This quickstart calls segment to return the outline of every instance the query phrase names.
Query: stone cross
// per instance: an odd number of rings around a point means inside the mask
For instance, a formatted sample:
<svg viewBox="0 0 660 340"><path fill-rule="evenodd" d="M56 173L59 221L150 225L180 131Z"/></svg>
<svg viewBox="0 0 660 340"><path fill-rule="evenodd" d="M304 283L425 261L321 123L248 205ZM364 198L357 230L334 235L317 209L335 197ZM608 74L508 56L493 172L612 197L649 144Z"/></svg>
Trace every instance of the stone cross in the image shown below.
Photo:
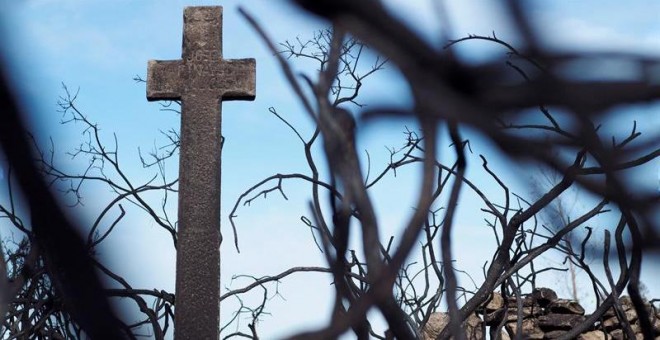
<svg viewBox="0 0 660 340"><path fill-rule="evenodd" d="M218 339L220 324L220 249L221 131L221 100L255 100L255 59L222 60L222 6L185 7L182 55L182 60L149 61L147 75L147 97L148 101L165 100L181 100L180 156L177 243L175 323L175 339Z"/></svg>

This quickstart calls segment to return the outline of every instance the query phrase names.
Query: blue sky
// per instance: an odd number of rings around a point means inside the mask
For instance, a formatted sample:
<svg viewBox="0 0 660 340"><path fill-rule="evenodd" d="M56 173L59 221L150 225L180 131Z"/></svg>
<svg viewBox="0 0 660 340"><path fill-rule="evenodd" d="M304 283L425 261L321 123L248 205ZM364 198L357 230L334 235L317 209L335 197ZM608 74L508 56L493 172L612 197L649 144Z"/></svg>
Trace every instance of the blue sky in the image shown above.
<svg viewBox="0 0 660 340"><path fill-rule="evenodd" d="M64 83L74 91L79 88L78 107L102 128L103 137L110 144L113 132L117 134L121 159L135 179L146 180L154 171L141 169L136 148L147 150L164 142L158 131L178 127L178 115L160 110L159 104L146 102L144 85L131 80L136 74L145 78L147 59L176 59L180 57L183 7L189 5L224 5L224 58L257 58L257 99L253 102L232 102L223 104L223 131L226 141L223 152L222 225L225 241L222 248L223 264L223 285L237 288L249 282L228 280L235 274L271 275L292 266L324 264L307 230L298 218L307 212L307 186L289 182L285 188L290 200L274 195L239 210L238 224L242 249L239 255L233 248L227 215L239 194L253 184L274 173L299 172L306 168L299 140L267 110L271 105L308 135L312 126L289 88L273 58L253 31L236 11L239 4L255 16L276 42L311 37L313 31L324 27L324 23L305 15L285 1L259 0L237 1L130 1L34 0L14 2L1 1L0 28L21 95L30 106L32 128L41 134L54 136L58 152L74 147L81 139L79 128L59 125L56 103ZM549 47L564 50L576 49L617 51L624 50L660 57L660 3L654 0L638 0L627 3L624 8L616 1L578 1L552 2L532 1L532 11ZM174 289L174 254L167 234L135 212L108 241L107 253L120 254L110 259L111 264L137 287ZM328 280L307 273L280 284L280 292L286 300L276 297L270 303L272 317L266 316L261 325L263 338L283 336L295 330L318 326L327 320L332 290ZM516 43L517 35L504 24L506 16L491 0L454 1L447 5L455 37L471 34L489 35L494 30L499 38ZM470 213L481 206L467 194L461 207L456 234L456 256L460 266L479 278L481 265L489 258L493 243L478 214ZM385 236L396 233L412 208L417 169L410 168L375 189L374 195ZM401 146L404 126L414 127L412 120L361 126L360 149L369 149L374 167L385 166L389 155L383 146ZM437 38L439 29L431 1L388 0L388 7L432 42ZM365 85L362 102L407 106L410 96L391 66ZM506 158L492 157L491 163L518 193L527 193L532 171L512 173ZM503 51L487 45L471 42L458 47L462 57L476 63L500 55ZM626 108L628 117L642 119L647 133L660 130L657 105ZM111 196L106 192L95 192L90 187L84 215L94 216ZM658 186L658 160L635 176L640 185ZM493 195L500 195L498 190L478 169L478 160L469 175ZM493 148L476 137L475 161L478 154L494 154ZM547 277L548 284L568 294L561 277ZM648 262L645 275L657 274L657 265ZM223 318L227 320L233 306L229 303L223 307ZM60 154L62 166L81 166L81 162L65 163L66 157ZM653 296L660 296L660 288L651 285ZM168 173L176 174L176 164L172 164Z"/></svg>

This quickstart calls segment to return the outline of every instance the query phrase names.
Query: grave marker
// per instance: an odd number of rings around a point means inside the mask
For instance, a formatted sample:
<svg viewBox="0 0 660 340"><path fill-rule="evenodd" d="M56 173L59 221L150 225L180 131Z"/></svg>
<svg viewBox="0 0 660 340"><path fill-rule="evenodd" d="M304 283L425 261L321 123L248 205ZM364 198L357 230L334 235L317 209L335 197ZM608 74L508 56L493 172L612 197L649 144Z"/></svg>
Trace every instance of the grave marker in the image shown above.
<svg viewBox="0 0 660 340"><path fill-rule="evenodd" d="M185 7L182 59L167 61L149 60L147 75L147 97L148 101L165 100L181 100L180 156L177 243L175 323L175 339L218 339L220 323L220 220L221 158L221 102L228 100L255 100L256 61L252 59L222 60L222 6Z"/></svg>

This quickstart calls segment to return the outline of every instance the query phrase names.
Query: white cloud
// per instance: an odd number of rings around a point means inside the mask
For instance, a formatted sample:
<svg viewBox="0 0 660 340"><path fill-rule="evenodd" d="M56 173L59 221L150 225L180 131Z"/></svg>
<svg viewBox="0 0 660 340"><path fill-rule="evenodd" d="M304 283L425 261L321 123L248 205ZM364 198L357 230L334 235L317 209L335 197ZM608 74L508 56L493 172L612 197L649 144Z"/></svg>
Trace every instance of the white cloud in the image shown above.
<svg viewBox="0 0 660 340"><path fill-rule="evenodd" d="M539 31L549 47L561 50L616 51L623 51L657 56L660 52L660 3L650 3L642 5L644 1L627 4L624 6L607 2L602 4L592 4L587 1L586 3L569 3L553 8L540 7L532 12Z"/></svg>
<svg viewBox="0 0 660 340"><path fill-rule="evenodd" d="M451 38L457 38L472 34L489 35L494 31L501 37L509 41L516 38L516 34L511 31L506 19L506 14L496 2L479 0L445 1L423 0L387 0L386 5L392 13L400 18L416 31L434 43L446 43L440 41L440 34L445 23L441 22L443 16L440 10L446 11L445 15L449 22ZM442 3L441 7L436 3Z"/></svg>

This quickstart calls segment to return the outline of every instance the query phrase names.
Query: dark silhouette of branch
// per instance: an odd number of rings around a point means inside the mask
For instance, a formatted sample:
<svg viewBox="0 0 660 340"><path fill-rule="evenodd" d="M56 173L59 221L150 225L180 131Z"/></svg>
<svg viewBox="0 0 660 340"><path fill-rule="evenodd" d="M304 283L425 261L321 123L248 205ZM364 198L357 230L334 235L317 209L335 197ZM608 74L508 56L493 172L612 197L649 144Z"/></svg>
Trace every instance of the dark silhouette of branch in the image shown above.
<svg viewBox="0 0 660 340"><path fill-rule="evenodd" d="M2 119L4 123L0 125L0 141L4 153L15 172L17 180L23 192L28 193L26 199L31 209L31 222L36 244L45 262L45 266L52 280L53 285L63 299L66 310L86 332L91 337L97 339L120 339L125 337L120 330L117 320L104 294L100 281L95 272L90 256L79 234L79 230L59 207L55 199L49 191L42 177L32 161L33 150L29 146L26 130L21 118L24 114L12 94L3 61L0 70L0 105L3 109Z"/></svg>

